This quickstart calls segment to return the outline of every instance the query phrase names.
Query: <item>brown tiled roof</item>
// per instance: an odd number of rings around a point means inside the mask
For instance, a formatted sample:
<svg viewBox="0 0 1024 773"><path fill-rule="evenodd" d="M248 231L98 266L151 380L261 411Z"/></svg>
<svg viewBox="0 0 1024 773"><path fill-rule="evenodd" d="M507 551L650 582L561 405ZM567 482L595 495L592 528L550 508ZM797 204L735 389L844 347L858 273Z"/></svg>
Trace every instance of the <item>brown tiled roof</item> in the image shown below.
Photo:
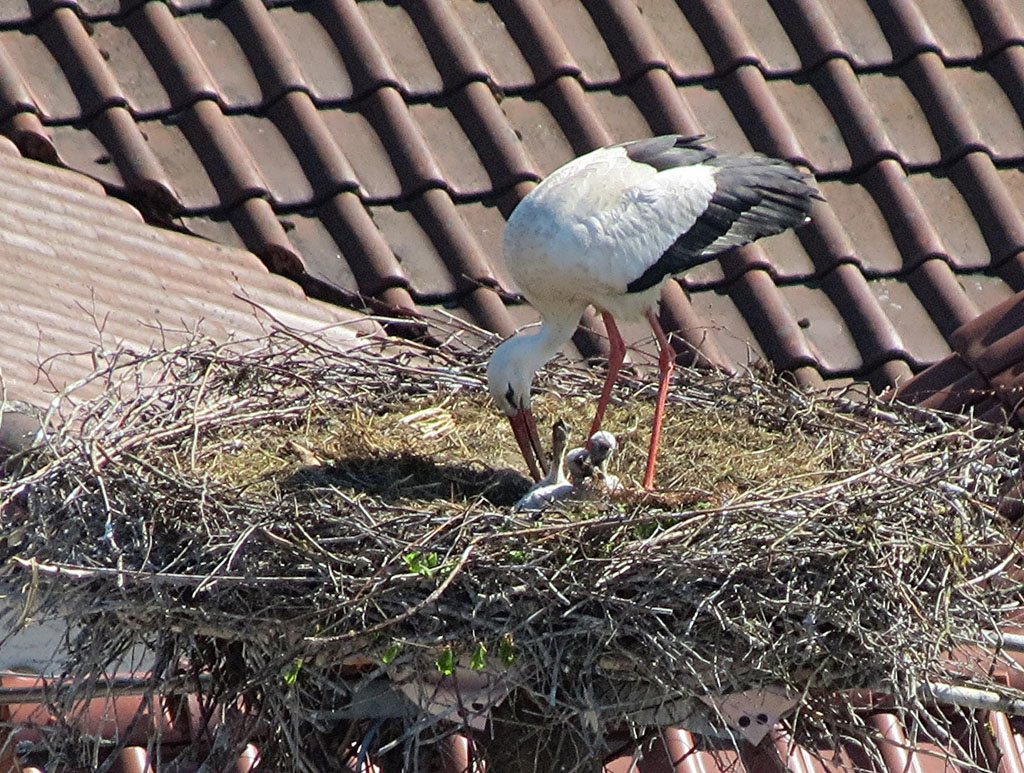
<svg viewBox="0 0 1024 773"><path fill-rule="evenodd" d="M950 337L953 352L900 386L896 393L901 399L935 409L958 412L970 411L984 420L999 422L1013 420L1019 423L1024 417L1024 292L1018 294L994 306L954 331Z"/></svg>
<svg viewBox="0 0 1024 773"><path fill-rule="evenodd" d="M669 0L507 0L493 4L466 0L284 2L191 0L13 0L0 7L0 123L24 153L83 171L147 212L223 243L246 247L317 295L354 304L369 300L403 310L440 304L504 334L531 316L500 301L514 292L499 259L503 220L520 196L552 168L594 146L661 132L706 133L721 150L758 150L805 164L817 175L825 198L812 224L690 272L666 297L664 319L716 360L737 364L762 354L810 383L856 377L887 385L949 355L952 330L1024 287L1024 7L1016 0L892 0L692 2ZM598 339L578 335L576 343L589 353Z"/></svg>
<svg viewBox="0 0 1024 773"><path fill-rule="evenodd" d="M269 272L253 254L145 224L135 208L106 194L100 185L80 174L22 158L10 140L0 138L0 318L0 374L3 390L0 408L0 447L17 438L19 420L4 413L16 401L42 406L59 390L94 371L102 351L125 347L143 350L155 344L177 345L195 332L220 341L258 337L278 323L303 330L322 330L342 340L374 328L355 314L333 305L307 299L295 283Z"/></svg>
<svg viewBox="0 0 1024 773"><path fill-rule="evenodd" d="M503 219L536 181L569 158L599 145L661 132L706 133L721 150L757 150L804 164L817 175L824 199L809 225L694 270L665 293L664 321L716 362L740 364L762 354L808 383L866 377L881 388L936 362L904 394L954 409L992 401L991 387L1016 386L1024 344L1017 335L1024 286L1024 7L1018 0L585 0L416 0L408 3L344 0L6 0L0 4L0 129L25 155L84 173L158 222L183 228L229 247L244 247L318 297L355 306L370 302L402 311L441 306L504 334L529 319L499 259ZM0 261L9 260L0 288L0 362L9 394L40 394L35 363L82 340L83 320L104 320L108 339L144 344L157 320L172 328L201 316L220 333L246 334L259 316L235 292L312 326L347 318L341 310L304 300L294 286L260 268L251 255L153 228L80 175L32 164L0 142ZM907 768L901 727L890 714L873 714L889 770ZM684 731L672 731L671 749L690 753L678 765L645 763L644 770L715 768ZM1020 766L1019 740L1004 715L992 713L989 725L1006 764ZM827 769L780 738L776 750L793 770ZM740 761L747 770L775 769L778 762L748 748ZM48 370L58 386L82 372L83 361L64 372ZM601 341L582 334L575 342L587 354ZM938 770L941 761L918 754L914 764Z"/></svg>

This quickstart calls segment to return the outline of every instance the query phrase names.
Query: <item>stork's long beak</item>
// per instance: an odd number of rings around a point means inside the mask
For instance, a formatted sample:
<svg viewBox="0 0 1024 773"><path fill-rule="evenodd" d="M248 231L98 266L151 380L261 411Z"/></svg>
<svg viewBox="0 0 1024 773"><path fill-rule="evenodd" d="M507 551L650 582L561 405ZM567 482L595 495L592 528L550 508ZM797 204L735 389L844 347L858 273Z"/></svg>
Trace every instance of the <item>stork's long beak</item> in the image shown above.
<svg viewBox="0 0 1024 773"><path fill-rule="evenodd" d="M508 417L516 441L535 481L540 481L544 477L541 469L545 463L544 453L537 430L535 421L529 408L525 408Z"/></svg>

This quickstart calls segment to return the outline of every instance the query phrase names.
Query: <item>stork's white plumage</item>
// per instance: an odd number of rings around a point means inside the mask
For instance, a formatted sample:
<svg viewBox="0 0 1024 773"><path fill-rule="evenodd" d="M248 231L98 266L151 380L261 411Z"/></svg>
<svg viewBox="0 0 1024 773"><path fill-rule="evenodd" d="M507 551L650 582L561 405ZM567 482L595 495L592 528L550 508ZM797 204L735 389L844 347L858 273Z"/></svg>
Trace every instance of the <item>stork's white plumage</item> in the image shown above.
<svg viewBox="0 0 1024 773"><path fill-rule="evenodd" d="M602 313L610 341L608 371L590 434L598 431L626 349L614 319L646 317L659 343L660 384L643 486L653 487L657 448L674 353L655 313L662 285L670 277L715 258L722 251L803 223L817 192L804 174L787 162L755 154L721 155L692 138L669 135L604 147L572 160L549 175L520 202L507 222L503 247L509 272L543 320L539 333L513 337L496 348L488 367L490 393L511 422L518 444L535 478L539 478L544 459L530 407L530 392L534 375L571 337L585 308L591 304Z"/></svg>

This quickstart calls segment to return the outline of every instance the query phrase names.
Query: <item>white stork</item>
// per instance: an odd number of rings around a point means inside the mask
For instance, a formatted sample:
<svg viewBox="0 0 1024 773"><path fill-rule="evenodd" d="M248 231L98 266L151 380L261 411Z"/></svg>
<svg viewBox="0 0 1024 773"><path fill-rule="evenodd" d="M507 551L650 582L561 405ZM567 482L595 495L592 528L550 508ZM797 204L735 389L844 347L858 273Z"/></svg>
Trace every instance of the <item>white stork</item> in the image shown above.
<svg viewBox="0 0 1024 773"><path fill-rule="evenodd" d="M614 318L647 318L659 345L659 388L643 486L653 487L658 440L675 353L655 314L663 283L669 278L713 258L725 250L806 222L811 201L819 196L806 175L787 162L752 153L720 154L693 138L669 135L606 146L574 159L550 174L520 202L507 221L503 248L509 272L542 319L539 333L512 337L495 350L488 367L489 391L510 422L519 446L535 480L545 462L531 409L531 386L535 373L570 339L586 306L593 305L602 315L610 342L608 371L589 436L598 432L626 350Z"/></svg>

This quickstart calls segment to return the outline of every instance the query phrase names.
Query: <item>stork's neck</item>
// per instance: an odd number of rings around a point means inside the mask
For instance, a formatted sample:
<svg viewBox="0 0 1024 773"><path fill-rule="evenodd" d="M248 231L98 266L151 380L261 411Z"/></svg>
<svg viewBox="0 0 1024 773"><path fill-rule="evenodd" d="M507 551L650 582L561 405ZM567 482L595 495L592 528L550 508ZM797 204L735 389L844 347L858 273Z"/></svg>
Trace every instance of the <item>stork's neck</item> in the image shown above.
<svg viewBox="0 0 1024 773"><path fill-rule="evenodd" d="M570 303L555 308L547 309L540 309L542 316L542 323L538 333L529 336L536 361L532 363L534 372L560 351L564 344L570 340L576 329L585 307Z"/></svg>

